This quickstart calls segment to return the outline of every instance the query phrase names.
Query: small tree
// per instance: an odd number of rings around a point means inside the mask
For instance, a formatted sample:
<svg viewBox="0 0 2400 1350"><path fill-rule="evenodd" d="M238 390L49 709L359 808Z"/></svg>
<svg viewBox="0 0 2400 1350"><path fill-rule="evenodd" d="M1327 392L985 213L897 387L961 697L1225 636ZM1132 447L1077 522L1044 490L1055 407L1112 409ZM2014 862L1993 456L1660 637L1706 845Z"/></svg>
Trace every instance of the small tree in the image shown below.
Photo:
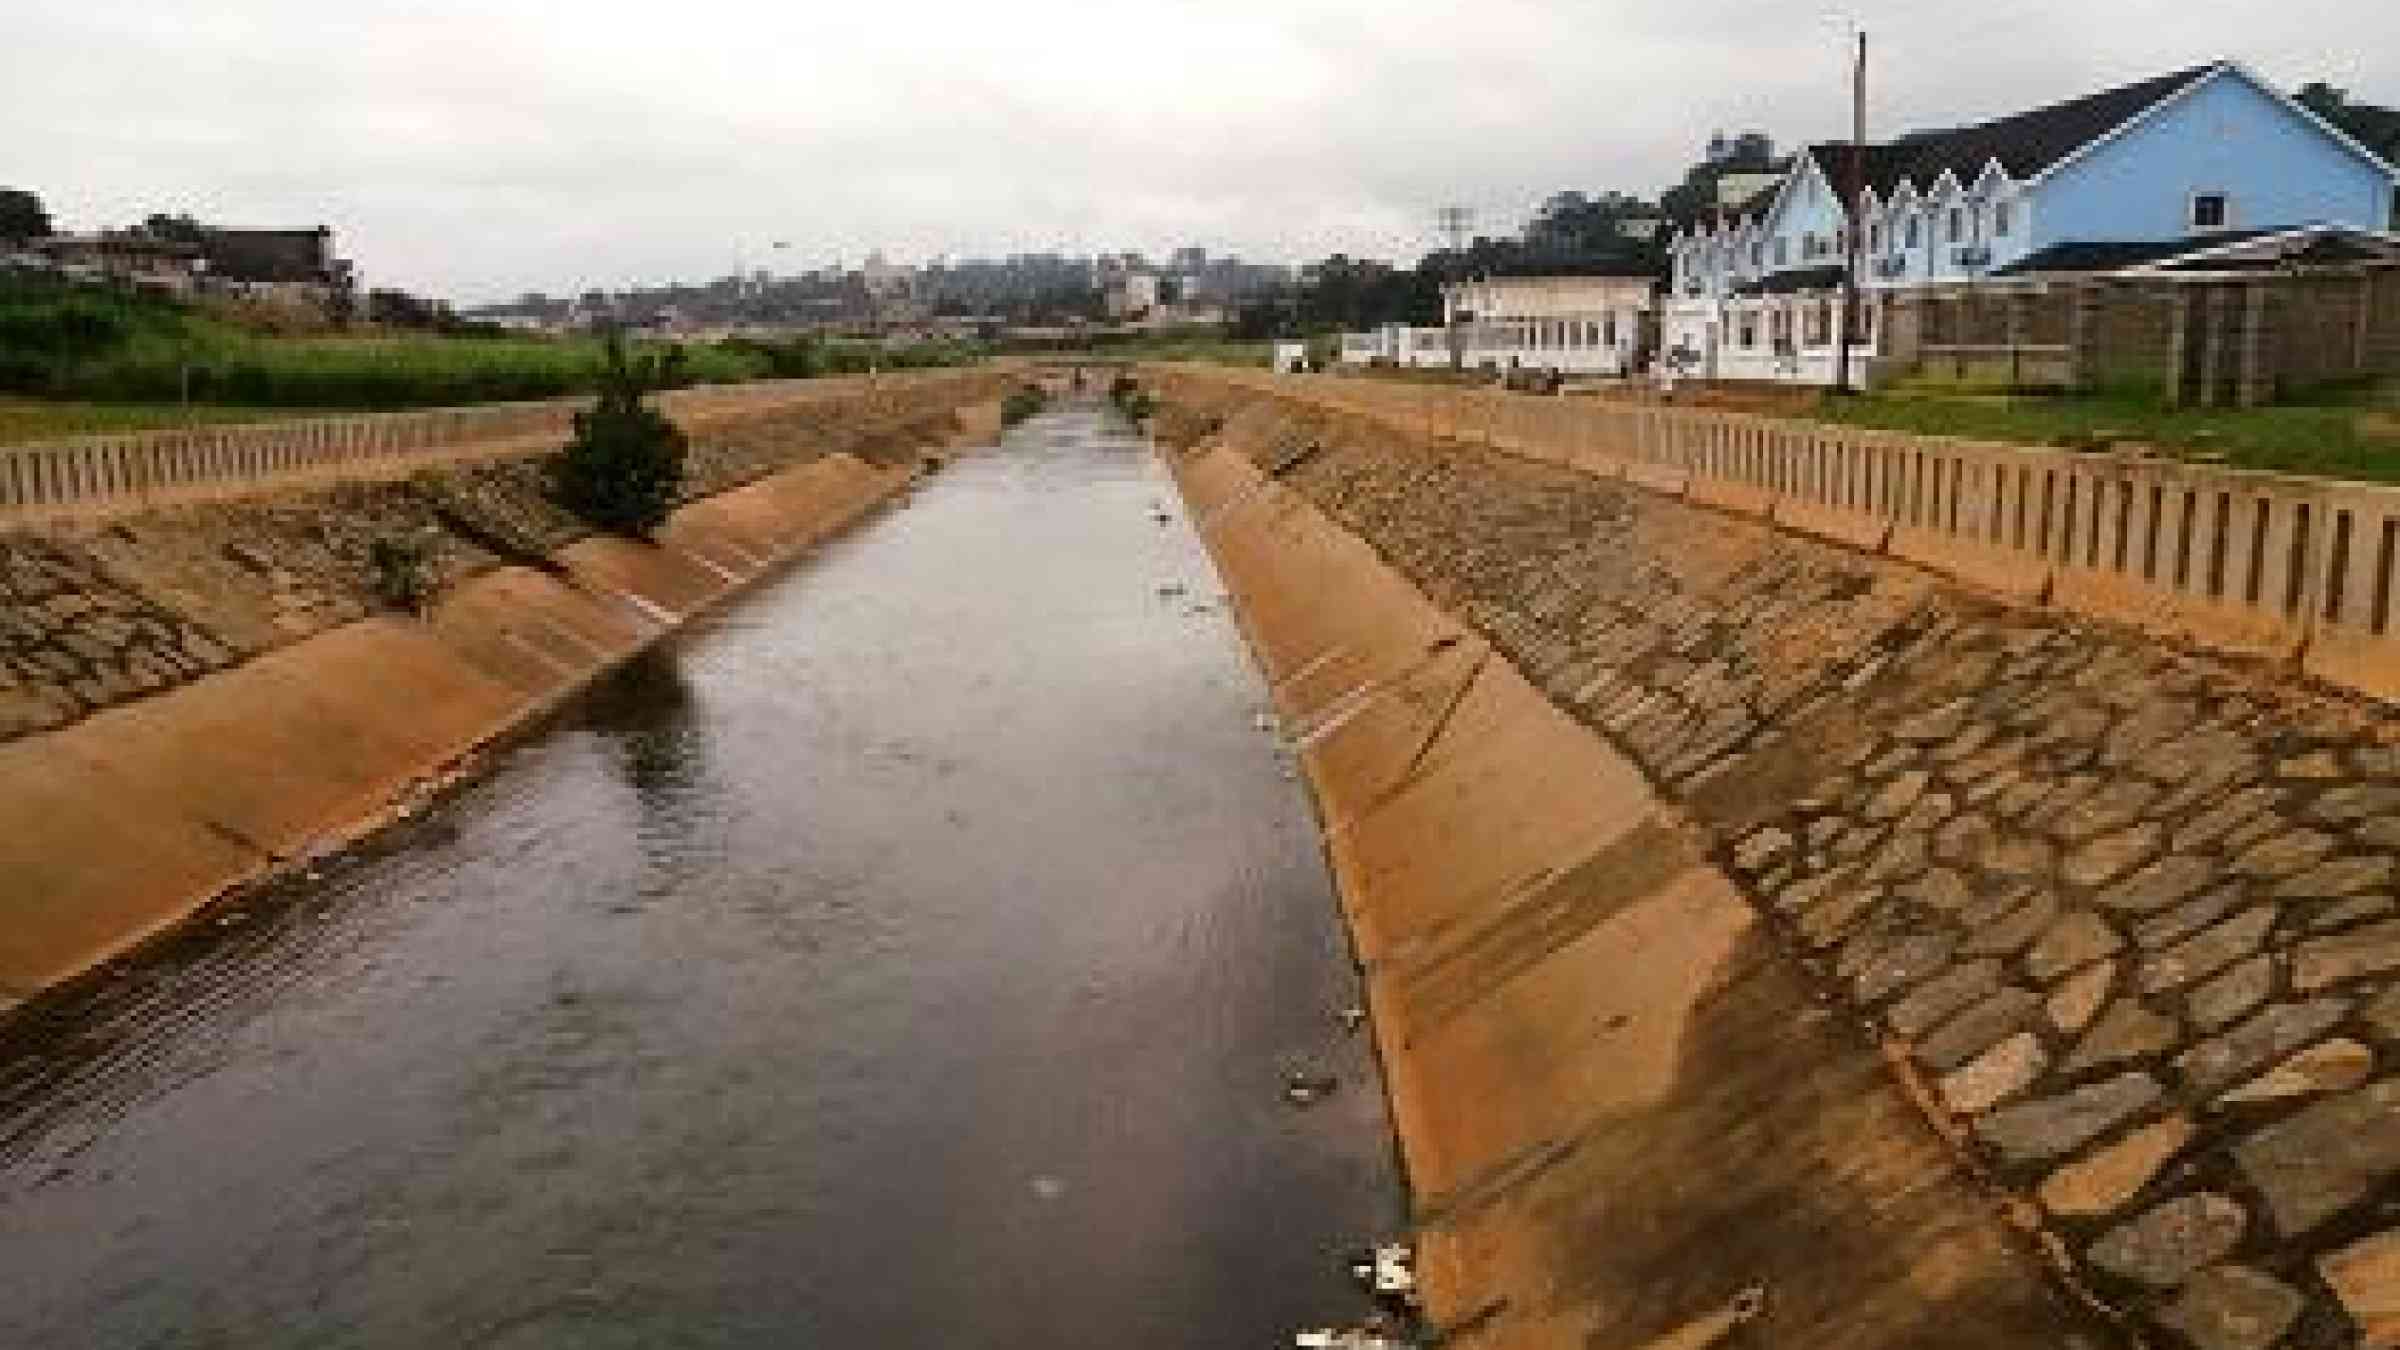
<svg viewBox="0 0 2400 1350"><path fill-rule="evenodd" d="M20 189L0 188L0 242L19 242L47 237L53 233L53 224L40 198L32 192Z"/></svg>
<svg viewBox="0 0 2400 1350"><path fill-rule="evenodd" d="M201 245L207 243L207 228L188 213L151 213L137 228L138 232L151 239L167 242Z"/></svg>
<svg viewBox="0 0 2400 1350"><path fill-rule="evenodd" d="M681 429L643 401L650 392L674 384L683 358L680 349L670 348L661 353L629 353L621 332L611 327L605 334L597 400L593 409L575 415L575 436L550 464L553 492L564 506L597 526L627 535L646 535L664 521L684 480L688 441Z"/></svg>
<svg viewBox="0 0 2400 1350"><path fill-rule="evenodd" d="M1047 404L1047 394L1039 385L1028 383L1015 388L1005 396L1002 406L1002 421L1004 426L1013 426L1040 413Z"/></svg>

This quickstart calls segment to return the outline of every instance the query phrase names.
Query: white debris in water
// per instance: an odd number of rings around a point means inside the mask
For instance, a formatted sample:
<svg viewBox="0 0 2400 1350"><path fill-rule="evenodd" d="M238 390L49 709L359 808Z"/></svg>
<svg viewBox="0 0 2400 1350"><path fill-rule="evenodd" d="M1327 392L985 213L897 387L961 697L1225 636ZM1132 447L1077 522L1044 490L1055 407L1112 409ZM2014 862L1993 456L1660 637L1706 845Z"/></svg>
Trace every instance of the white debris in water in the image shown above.
<svg viewBox="0 0 2400 1350"><path fill-rule="evenodd" d="M1404 1243L1384 1243L1374 1249L1372 1291L1377 1294L1402 1298L1413 1298L1417 1287L1413 1269L1413 1251Z"/></svg>
<svg viewBox="0 0 2400 1350"><path fill-rule="evenodd" d="M1338 1086L1338 1079L1333 1073L1295 1069L1287 1072L1284 1087L1284 1098L1291 1104L1297 1106L1309 1106L1334 1092Z"/></svg>
<svg viewBox="0 0 2400 1350"><path fill-rule="evenodd" d="M1054 1202L1064 1197L1068 1189L1067 1184L1063 1179L1047 1174L1041 1174L1030 1178L1029 1187L1035 1197L1045 1202Z"/></svg>
<svg viewBox="0 0 2400 1350"><path fill-rule="evenodd" d="M1404 1350L1406 1343L1378 1331L1359 1328L1345 1329L1321 1329L1302 1331L1295 1334L1294 1343L1298 1350Z"/></svg>

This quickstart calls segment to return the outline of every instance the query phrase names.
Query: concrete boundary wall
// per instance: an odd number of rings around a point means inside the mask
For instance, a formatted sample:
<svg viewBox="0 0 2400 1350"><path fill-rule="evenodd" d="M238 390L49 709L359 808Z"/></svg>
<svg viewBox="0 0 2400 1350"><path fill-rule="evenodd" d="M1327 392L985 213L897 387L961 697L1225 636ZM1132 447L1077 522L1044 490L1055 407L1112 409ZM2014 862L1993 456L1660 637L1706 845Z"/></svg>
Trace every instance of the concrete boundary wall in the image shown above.
<svg viewBox="0 0 2400 1350"><path fill-rule="evenodd" d="M506 566L474 576L442 595L421 619L387 615L353 621L147 698L108 708L59 729L0 743L0 1003L26 997L131 950L219 897L362 836L470 767L476 749L540 716L645 645L785 563L910 483L918 467L876 464L846 453L830 455L680 508L654 543L588 537L552 555L552 567Z"/></svg>
<svg viewBox="0 0 2400 1350"><path fill-rule="evenodd" d="M346 476L385 476L430 463L552 451L571 434L573 415L589 406L589 398L569 399L146 432L0 447L0 523L146 507L177 501L267 490ZM657 396L659 407L694 430L714 429L749 418L840 399L924 390L927 386L980 377L976 370L941 370L888 375L769 381L671 390Z"/></svg>
<svg viewBox="0 0 2400 1350"><path fill-rule="evenodd" d="M2394 613L2394 585L2400 582L2400 489L2156 460L1836 427L1732 412L1528 396L1330 377L1282 377L1231 369L1183 367L1180 373L1341 409L1424 435L1474 442L1612 477L1910 561L1982 589L2118 621L2223 650L2295 661L2309 674L2384 699L2400 699L2400 616Z"/></svg>

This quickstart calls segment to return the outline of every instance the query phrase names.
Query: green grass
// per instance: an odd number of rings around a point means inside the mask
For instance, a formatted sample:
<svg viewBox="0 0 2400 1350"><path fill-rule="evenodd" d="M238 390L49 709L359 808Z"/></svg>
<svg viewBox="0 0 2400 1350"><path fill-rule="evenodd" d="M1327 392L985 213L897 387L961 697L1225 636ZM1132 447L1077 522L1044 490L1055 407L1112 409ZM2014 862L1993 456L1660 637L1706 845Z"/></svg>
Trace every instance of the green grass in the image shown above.
<svg viewBox="0 0 2400 1350"><path fill-rule="evenodd" d="M1084 354L1096 359L1150 361L1185 361L1265 369L1270 363L1273 343L1266 341L1242 341L1208 336L1178 335L1125 337L1113 336L1091 344ZM1077 353L1042 351L1038 355L1066 357Z"/></svg>
<svg viewBox="0 0 2400 1350"><path fill-rule="evenodd" d="M1830 423L1983 440L2085 448L2128 443L2153 446L2178 457L2217 456L2236 467L2384 482L2400 482L2400 413L2370 388L2323 390L2301 401L2254 409L2170 408L2148 393L1972 395L1903 389L1873 396L1823 399L1807 415Z"/></svg>
<svg viewBox="0 0 2400 1350"><path fill-rule="evenodd" d="M263 409L383 410L545 398L589 392L596 384L601 348L597 339L412 333L294 337L255 333L217 315L169 300L38 278L0 276L0 391L88 405L231 405L245 418ZM981 350L966 344L930 343L889 352L859 344L807 341L783 344L684 344L681 382L704 383L972 362Z"/></svg>
<svg viewBox="0 0 2400 1350"><path fill-rule="evenodd" d="M387 409L546 398L592 389L601 350L591 339L451 338L432 335L278 338L219 332L184 341L136 339L116 351L73 365L58 382L71 395L116 402L161 401L177 397L188 365L194 401L264 407ZM745 355L708 347L686 348L685 378L698 382L743 380L765 374L765 363Z"/></svg>
<svg viewBox="0 0 2400 1350"><path fill-rule="evenodd" d="M122 433L191 425L254 422L308 415L311 410L195 405L188 409L172 404L142 403L107 403L0 396L0 445L19 444L77 436Z"/></svg>

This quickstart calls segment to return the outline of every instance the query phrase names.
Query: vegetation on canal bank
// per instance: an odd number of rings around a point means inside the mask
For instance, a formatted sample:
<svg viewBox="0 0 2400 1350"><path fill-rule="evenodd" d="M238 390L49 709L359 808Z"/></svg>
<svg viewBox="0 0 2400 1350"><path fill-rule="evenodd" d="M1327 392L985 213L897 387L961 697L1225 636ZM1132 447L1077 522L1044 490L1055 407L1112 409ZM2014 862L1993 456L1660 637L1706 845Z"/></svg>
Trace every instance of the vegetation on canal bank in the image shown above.
<svg viewBox="0 0 2400 1350"><path fill-rule="evenodd" d="M1129 373L1122 373L1113 378L1108 397L1128 418L1138 424L1147 420L1156 412L1158 405L1156 397L1141 387L1138 379Z"/></svg>
<svg viewBox="0 0 2400 1350"><path fill-rule="evenodd" d="M1010 391L1003 400L1001 414L1003 426L1014 426L1040 413L1047 404L1047 395L1039 385L1025 384Z"/></svg>
<svg viewBox="0 0 2400 1350"><path fill-rule="evenodd" d="M1975 439L2095 450L2134 445L2153 447L2175 457L2219 460L2234 467L2386 482L2400 481L2400 408L2391 391L2360 385L2311 392L2291 402L2250 409L2171 407L2149 390L2112 390L2081 394L1972 394L1904 388L1878 395L1814 400L1801 415L1843 425Z"/></svg>
<svg viewBox="0 0 2400 1350"><path fill-rule="evenodd" d="M1186 361L1265 369L1271 362L1272 342L1239 340L1190 333L1182 334L1094 334L1075 350L1096 359L1144 361ZM1044 354L1074 354L1045 350Z"/></svg>
<svg viewBox="0 0 2400 1350"><path fill-rule="evenodd" d="M48 399L0 394L0 446L84 435L109 435L203 424L212 425L263 422L310 415L309 409L274 409L198 404L184 406L169 402L122 403Z"/></svg>
<svg viewBox="0 0 2400 1350"><path fill-rule="evenodd" d="M38 276L0 274L0 432L3 440L259 418L261 410L385 410L558 397L596 390L605 359L604 344L597 338L515 336L469 327L450 333L374 330L284 336L244 325L220 312L162 297ZM672 376L680 384L840 375L883 369L970 364L984 356L972 343L930 342L895 348L806 336L790 339L638 344L647 351L671 347L684 353Z"/></svg>
<svg viewBox="0 0 2400 1350"><path fill-rule="evenodd" d="M593 409L575 414L573 439L549 463L552 487L558 501L578 516L602 528L629 535L645 535L664 522L682 484L689 447L684 431L644 401L651 392L675 385L683 353L674 347L661 352L630 352L621 335L612 332L605 336L598 399Z"/></svg>
<svg viewBox="0 0 2400 1350"><path fill-rule="evenodd" d="M2230 467L2400 484L2400 386L2367 383L2331 386L2299 392L2288 401L2256 408L2173 407L2148 388L2120 388L2081 392L2037 391L1996 392L1907 383L1879 393L1838 396L1813 388L1778 385L1685 385L1675 391L1676 403L1848 426L1974 440L2094 451L2143 448L2170 458L2225 464ZM1489 372L1400 368L1342 369L1342 377L1467 387L1496 386L1499 380Z"/></svg>

